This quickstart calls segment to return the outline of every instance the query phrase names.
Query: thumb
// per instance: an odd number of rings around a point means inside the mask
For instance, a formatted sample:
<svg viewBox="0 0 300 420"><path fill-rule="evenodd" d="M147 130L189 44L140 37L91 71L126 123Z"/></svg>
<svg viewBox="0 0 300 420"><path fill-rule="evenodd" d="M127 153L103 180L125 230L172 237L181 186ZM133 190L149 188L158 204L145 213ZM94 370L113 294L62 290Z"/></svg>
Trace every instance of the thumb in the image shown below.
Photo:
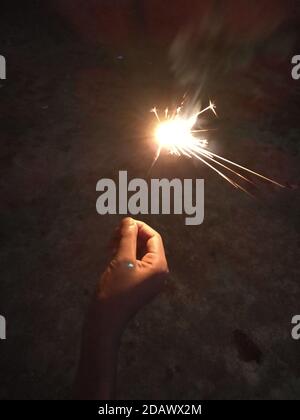
<svg viewBox="0 0 300 420"><path fill-rule="evenodd" d="M122 260L126 260L135 262L136 258L137 238L138 231L138 227L134 219L127 217L122 220L120 228L120 239L116 257Z"/></svg>

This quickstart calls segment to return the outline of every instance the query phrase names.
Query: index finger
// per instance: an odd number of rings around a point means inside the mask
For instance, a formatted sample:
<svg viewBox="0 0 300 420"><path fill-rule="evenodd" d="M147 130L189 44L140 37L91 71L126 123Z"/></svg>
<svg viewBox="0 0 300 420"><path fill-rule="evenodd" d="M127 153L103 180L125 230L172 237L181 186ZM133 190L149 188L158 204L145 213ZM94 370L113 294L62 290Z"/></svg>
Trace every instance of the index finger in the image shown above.
<svg viewBox="0 0 300 420"><path fill-rule="evenodd" d="M141 221L136 220L136 223L138 227L138 236L142 238L145 242L146 248L146 252L149 253L160 255L164 255L164 248L162 239L159 233L145 223Z"/></svg>

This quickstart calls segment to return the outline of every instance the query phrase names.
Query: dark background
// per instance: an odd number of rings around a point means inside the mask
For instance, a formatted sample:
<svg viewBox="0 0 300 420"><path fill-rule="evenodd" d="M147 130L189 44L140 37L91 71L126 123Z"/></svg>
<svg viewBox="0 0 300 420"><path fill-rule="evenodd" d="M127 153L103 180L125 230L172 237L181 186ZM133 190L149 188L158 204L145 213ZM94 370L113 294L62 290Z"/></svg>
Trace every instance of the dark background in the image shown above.
<svg viewBox="0 0 300 420"><path fill-rule="evenodd" d="M147 172L154 154L153 143L148 136L154 126L150 108L176 105L185 91L193 100L195 92L207 103L209 96L216 103L220 119L210 122L217 130L209 134L211 148L221 154L285 183L289 188L282 189L259 183L253 199L236 190L203 165L164 154L153 169L152 177L205 178L205 219L202 225L194 227L184 226L184 216L150 216L142 217L163 235L173 279L167 290L132 321L125 333L120 354L118 398L218 399L223 398L298 398L300 394L300 343L291 339L291 317L300 313L299 253L299 123L300 82L291 78L291 57L300 53L299 30L300 5L298 1L122 0L1 2L0 25L0 53L7 59L7 79L0 82L1 178L1 250L0 313L7 318L7 341L0 341L0 399L70 398L79 349L81 327L86 306L106 260L106 243L121 216L99 216L96 212L96 182L103 177L117 178L118 170L127 169L130 177L149 178Z"/></svg>

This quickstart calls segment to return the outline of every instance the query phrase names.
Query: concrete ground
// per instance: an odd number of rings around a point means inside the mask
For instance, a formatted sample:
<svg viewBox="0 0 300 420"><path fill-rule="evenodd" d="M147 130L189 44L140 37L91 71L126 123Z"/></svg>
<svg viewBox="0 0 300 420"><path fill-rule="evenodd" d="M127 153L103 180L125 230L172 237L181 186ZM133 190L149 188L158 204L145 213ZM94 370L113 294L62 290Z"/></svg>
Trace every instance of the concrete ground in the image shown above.
<svg viewBox="0 0 300 420"><path fill-rule="evenodd" d="M127 14L122 20L131 19L129 37L117 36L122 25L116 25L112 35L97 25L92 13L86 18L86 27L74 20L74 11L69 11L70 2L54 2L56 7L42 8L39 2L5 9L0 17L0 53L7 59L7 79L0 83L1 176L1 252L0 313L7 318L7 341L0 341L0 399L69 399L78 356L81 327L86 307L105 262L107 240L122 216L99 216L96 212L96 182L103 177L117 179L118 170L127 169L130 177L150 178L147 173L154 151L149 135L153 126L153 117L148 110L154 105L163 106L178 101L188 85L191 92L198 88L205 67L204 104L211 96L218 106L219 120L208 122L218 129L208 135L213 150L287 184L288 188L282 189L259 183L254 199L235 189L200 163L164 154L154 168L151 177L205 178L205 220L201 226L184 226L184 216L148 216L142 218L161 233L164 239L172 277L167 290L137 315L124 334L119 363L118 397L124 399L205 399L298 398L300 394L300 342L291 339L291 318L300 313L299 250L299 134L300 83L290 77L290 59L296 52L294 46L297 23L294 18L276 22L262 38L256 33L239 46L231 35L230 64L223 73L229 46L212 44L205 37L184 49L183 63L168 59L170 41L177 30L175 17L171 34L156 34L156 25L163 30L169 21L148 21L148 15L130 0L121 2ZM99 16L109 12L100 5ZM183 78L189 74L190 83Z"/></svg>

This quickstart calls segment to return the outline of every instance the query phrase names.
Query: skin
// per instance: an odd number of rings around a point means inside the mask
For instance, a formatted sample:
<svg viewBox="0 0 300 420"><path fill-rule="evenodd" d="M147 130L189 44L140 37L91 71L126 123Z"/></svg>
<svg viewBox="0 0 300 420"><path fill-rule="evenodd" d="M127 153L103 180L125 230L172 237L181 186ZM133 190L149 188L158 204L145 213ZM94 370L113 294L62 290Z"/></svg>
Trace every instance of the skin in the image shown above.
<svg viewBox="0 0 300 420"><path fill-rule="evenodd" d="M95 296L90 306L83 332L81 354L75 386L75 398L80 399L114 399L118 353L122 334L128 322L143 306L154 298L163 289L169 272L161 236L147 224L131 218L124 218L117 230L112 242L113 248L113 257L100 279Z"/></svg>

